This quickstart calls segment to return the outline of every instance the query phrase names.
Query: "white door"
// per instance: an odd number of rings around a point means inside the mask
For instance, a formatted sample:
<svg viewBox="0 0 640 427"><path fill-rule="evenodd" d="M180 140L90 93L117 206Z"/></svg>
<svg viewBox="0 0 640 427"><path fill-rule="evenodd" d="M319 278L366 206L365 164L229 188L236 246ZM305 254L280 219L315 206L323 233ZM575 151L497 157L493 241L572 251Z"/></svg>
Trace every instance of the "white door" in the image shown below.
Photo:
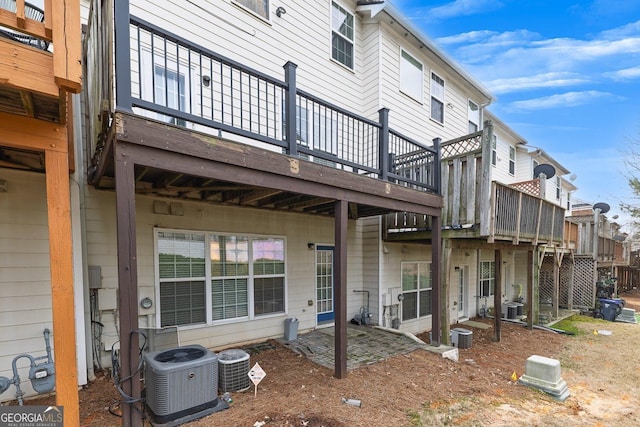
<svg viewBox="0 0 640 427"><path fill-rule="evenodd" d="M468 320L468 310L467 306L468 296L468 291L467 276L466 271L468 271L468 267L464 266L456 270L457 275L458 295L458 320Z"/></svg>

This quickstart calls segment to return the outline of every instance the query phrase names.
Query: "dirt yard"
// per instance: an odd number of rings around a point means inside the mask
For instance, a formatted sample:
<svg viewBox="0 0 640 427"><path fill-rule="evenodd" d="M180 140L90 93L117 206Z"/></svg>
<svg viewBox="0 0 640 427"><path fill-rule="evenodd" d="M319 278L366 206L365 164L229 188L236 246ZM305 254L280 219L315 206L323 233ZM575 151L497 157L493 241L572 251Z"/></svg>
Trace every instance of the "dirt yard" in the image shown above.
<svg viewBox="0 0 640 427"><path fill-rule="evenodd" d="M267 374L254 398L253 390L232 394L231 408L194 422L190 426L303 426L454 426L607 426L640 425L640 352L640 325L585 318L577 325L580 333L572 336L503 323L501 341L494 342L494 329L465 328L473 330L472 349L461 349L458 363L421 350L351 371L345 380L332 378L332 370L322 367L274 342L273 347L251 356L251 365L258 361ZM518 377L524 374L526 360L531 354L559 359L571 396L564 402L557 402L544 393L521 385L512 380L513 372ZM82 422L84 426L119 426L117 394L110 378L102 376L80 392ZM640 311L640 293L624 294L627 307ZM351 406L342 402L343 398L361 400L362 407ZM29 402L35 404L53 403L50 398ZM593 333L605 330L612 334ZM420 337L428 342L428 335Z"/></svg>

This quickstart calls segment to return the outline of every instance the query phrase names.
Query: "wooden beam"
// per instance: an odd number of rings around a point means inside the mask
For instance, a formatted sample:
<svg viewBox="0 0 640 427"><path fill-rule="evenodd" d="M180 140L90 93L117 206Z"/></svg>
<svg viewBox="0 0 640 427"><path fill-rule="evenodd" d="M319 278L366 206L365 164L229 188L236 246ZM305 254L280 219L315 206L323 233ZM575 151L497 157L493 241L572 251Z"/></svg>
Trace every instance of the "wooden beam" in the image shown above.
<svg viewBox="0 0 640 427"><path fill-rule="evenodd" d="M51 53L36 49L19 42L0 37L0 77L0 81L4 84L20 90L28 90L52 97L58 97L60 90L54 78L53 69L53 58Z"/></svg>
<svg viewBox="0 0 640 427"><path fill-rule="evenodd" d="M534 312L533 308L534 290L534 279L533 281L534 259L535 253L530 249L527 253L527 319L527 326L529 330L533 330L533 322Z"/></svg>
<svg viewBox="0 0 640 427"><path fill-rule="evenodd" d="M73 255L71 232L71 218L68 156L63 152L46 150L46 179L51 278L54 358L56 397L56 405L64 406L64 426L79 426L79 402L77 372L75 316L74 310Z"/></svg>
<svg viewBox="0 0 640 427"><path fill-rule="evenodd" d="M495 251L495 275L494 282L495 280L494 293L494 320L495 336L494 338L496 342L500 342L501 340L502 304L502 292L503 286L502 279L502 253L499 249Z"/></svg>
<svg viewBox="0 0 640 427"><path fill-rule="evenodd" d="M19 92L23 107L28 117L33 118L35 114L34 109L33 96L31 92L24 90L20 90Z"/></svg>
<svg viewBox="0 0 640 427"><path fill-rule="evenodd" d="M0 7L0 26L3 26L18 30L23 33L47 40L52 40L47 35L45 28L45 24L31 19L25 19L24 9L21 16L17 13L14 13Z"/></svg>
<svg viewBox="0 0 640 427"><path fill-rule="evenodd" d="M252 185L308 194L307 191L290 188L291 180L286 188L271 185L271 181L284 177L295 177L298 186L321 183L324 188L335 187L326 197L346 200L342 193L365 193L360 203L378 206L376 200L393 199L398 206L394 209L430 215L439 215L442 204L442 196L426 192L417 192L413 189L403 186L309 162L264 149L221 139L207 134L190 132L138 116L117 112L114 118L117 140L168 152L216 162L219 166L212 169L209 162L207 169L221 170L227 165L241 166L238 176L228 175L219 178L229 180L229 176L234 176L234 182L241 182L243 176L254 171L267 172L262 181L248 183ZM184 173L208 177L207 171L190 169ZM408 205L402 206L403 201L414 204L418 199L420 208L412 208ZM163 166L172 165L176 162L171 161ZM428 206L435 208L424 210ZM371 203L366 202L370 197ZM149 162L156 161L150 158Z"/></svg>
<svg viewBox="0 0 640 427"><path fill-rule="evenodd" d="M67 153L68 148L67 131L66 127L58 124L26 117L10 114L0 112L0 140L0 144L16 148L38 151L54 151Z"/></svg>
<svg viewBox="0 0 640 427"><path fill-rule="evenodd" d="M60 88L73 93L79 93L81 89L82 81L80 10L80 3L76 0L58 0L52 2L51 13L53 33L53 43L55 47L53 55L53 71L56 83Z"/></svg>
<svg viewBox="0 0 640 427"><path fill-rule="evenodd" d="M138 296L135 195L135 178L134 163L123 154L116 145L114 154L116 182L117 253L118 261L118 306L120 317L120 378L124 379L121 385L124 392L133 399L139 399L141 395L141 374L138 368L140 356L139 352L138 321ZM143 427L142 409L139 402L122 404L122 426L127 427Z"/></svg>
<svg viewBox="0 0 640 427"><path fill-rule="evenodd" d="M451 319L449 318L450 314L449 307L449 290L452 285L450 283L457 283L452 279L451 266L451 262L452 250L450 244L450 239L444 239L441 252L441 260L433 260L432 265L432 274L434 273L433 266L437 264L441 266L441 270L436 272L441 276L439 282L432 280L432 283L441 283L440 298L439 308L441 307L440 313L441 323L441 333L438 335L443 344L449 345L450 341L449 336ZM440 274L440 272L445 272L445 274ZM433 332L431 336L435 336Z"/></svg>
<svg viewBox="0 0 640 427"><path fill-rule="evenodd" d="M429 205L435 196L439 204L442 200L436 196L410 190L411 197L402 191L397 192L395 188L388 192L384 191L376 193L375 189L388 189L387 183L367 178L367 184L362 187L353 184L360 176L346 172L339 171L341 180L334 185L330 185L320 178L318 182L301 178L295 175L290 176L244 167L242 161L238 164L221 163L215 162L216 156L205 159L155 148L118 141L116 145L126 152L128 157L137 164L175 172L228 181L231 176L235 182L251 186L257 186L333 199L341 199L356 203L383 208L395 211L404 211L437 216L440 212L439 206ZM272 164L276 170L275 164L283 160L279 158L272 163L263 157L262 164ZM348 176L349 188L344 186ZM265 154L261 152L254 155L259 156ZM215 153L211 146L208 150ZM310 164L306 167L318 166ZM394 196L403 197L398 200ZM254 147L247 147L252 151ZM228 153L223 150L225 156ZM339 183L342 187L336 187Z"/></svg>
<svg viewBox="0 0 640 427"><path fill-rule="evenodd" d="M440 286L442 281L441 274L441 250L442 246L441 241L441 218L438 216L432 216L432 239L431 243L432 273L432 283L437 285L432 287L431 295L432 309L432 346L440 346L440 338L442 321L441 320L441 295L442 291Z"/></svg>
<svg viewBox="0 0 640 427"><path fill-rule="evenodd" d="M348 202L343 200L337 200L335 203L335 237L334 281L335 321L335 332L334 336L335 344L335 371L334 376L339 379L343 379L347 377L347 295L347 238L348 216Z"/></svg>

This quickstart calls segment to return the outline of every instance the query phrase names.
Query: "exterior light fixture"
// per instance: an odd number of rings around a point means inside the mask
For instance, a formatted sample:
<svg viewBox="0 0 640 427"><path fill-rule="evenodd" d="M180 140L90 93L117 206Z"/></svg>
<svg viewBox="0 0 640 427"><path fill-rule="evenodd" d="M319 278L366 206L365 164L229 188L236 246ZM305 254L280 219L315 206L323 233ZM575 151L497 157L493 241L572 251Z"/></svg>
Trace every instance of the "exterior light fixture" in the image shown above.
<svg viewBox="0 0 640 427"><path fill-rule="evenodd" d="M276 9L276 12L275 12L278 17L282 17L282 15L286 14L286 9L284 7L280 6Z"/></svg>

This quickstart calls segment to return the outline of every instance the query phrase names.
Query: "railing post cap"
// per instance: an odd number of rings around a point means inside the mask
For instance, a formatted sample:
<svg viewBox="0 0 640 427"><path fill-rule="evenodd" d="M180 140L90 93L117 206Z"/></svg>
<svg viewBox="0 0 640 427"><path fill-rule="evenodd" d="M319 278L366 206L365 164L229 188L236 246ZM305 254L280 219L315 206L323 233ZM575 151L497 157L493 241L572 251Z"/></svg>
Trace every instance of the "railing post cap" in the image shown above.
<svg viewBox="0 0 640 427"><path fill-rule="evenodd" d="M283 68L287 69L288 68L297 68L297 64L291 61L287 61L284 65Z"/></svg>

